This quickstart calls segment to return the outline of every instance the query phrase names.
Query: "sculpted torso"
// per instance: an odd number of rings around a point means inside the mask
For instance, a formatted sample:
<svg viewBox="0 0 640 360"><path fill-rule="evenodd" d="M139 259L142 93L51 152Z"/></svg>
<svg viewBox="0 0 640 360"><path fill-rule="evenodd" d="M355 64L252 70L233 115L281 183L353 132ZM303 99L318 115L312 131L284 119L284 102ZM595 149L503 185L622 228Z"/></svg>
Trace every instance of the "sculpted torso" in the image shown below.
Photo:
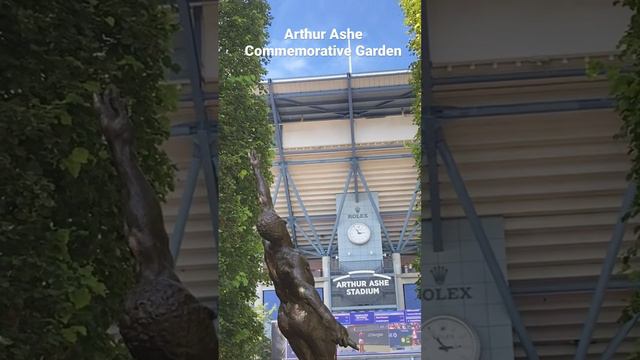
<svg viewBox="0 0 640 360"><path fill-rule="evenodd" d="M257 229L262 237L265 251L265 260L270 277L273 282L276 293L281 302L278 311L278 324L279 328L300 360L335 360L337 351L336 344L344 347L350 346L357 350L357 345L350 339L346 328L337 322L330 311L324 304L315 289L315 281L307 260L293 246L286 226L286 222L275 213L268 188L259 168L258 160L254 154L250 154L251 162L258 182L259 198L262 209L262 213L258 221Z"/></svg>

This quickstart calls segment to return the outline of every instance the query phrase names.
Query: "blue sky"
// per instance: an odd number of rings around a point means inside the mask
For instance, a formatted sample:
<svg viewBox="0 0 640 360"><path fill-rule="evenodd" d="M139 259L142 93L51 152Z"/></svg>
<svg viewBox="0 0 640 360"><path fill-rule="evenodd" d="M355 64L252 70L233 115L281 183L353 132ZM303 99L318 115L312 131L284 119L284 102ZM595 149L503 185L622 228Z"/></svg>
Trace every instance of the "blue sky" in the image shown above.
<svg viewBox="0 0 640 360"><path fill-rule="evenodd" d="M361 31L365 34L363 40L351 40L352 52L359 45L378 48L382 45L402 49L402 57L374 57L352 56L353 73L407 69L416 57L408 51L407 45L409 40L408 29L404 24L404 16L397 0L320 0L316 1L300 0L269 0L273 20L269 30L270 40L268 47L324 47L334 45L347 48L347 40L328 40L330 29L337 28L339 32L348 28L354 31ZM267 68L269 78L282 78L340 74L348 72L348 57L273 57ZM306 28L310 30L323 30L328 32L325 40L284 40L285 33L288 28L294 31Z"/></svg>

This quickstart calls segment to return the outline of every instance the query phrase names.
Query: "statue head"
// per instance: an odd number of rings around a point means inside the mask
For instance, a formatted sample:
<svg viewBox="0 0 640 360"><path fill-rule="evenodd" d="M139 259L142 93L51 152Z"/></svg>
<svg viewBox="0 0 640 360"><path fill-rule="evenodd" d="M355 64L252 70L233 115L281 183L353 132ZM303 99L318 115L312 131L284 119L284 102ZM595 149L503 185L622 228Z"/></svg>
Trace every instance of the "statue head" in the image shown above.
<svg viewBox="0 0 640 360"><path fill-rule="evenodd" d="M278 246L292 246L291 239L287 227L287 222L276 214L275 210L271 209L270 210L264 211L259 220L256 227L261 236L272 244Z"/></svg>

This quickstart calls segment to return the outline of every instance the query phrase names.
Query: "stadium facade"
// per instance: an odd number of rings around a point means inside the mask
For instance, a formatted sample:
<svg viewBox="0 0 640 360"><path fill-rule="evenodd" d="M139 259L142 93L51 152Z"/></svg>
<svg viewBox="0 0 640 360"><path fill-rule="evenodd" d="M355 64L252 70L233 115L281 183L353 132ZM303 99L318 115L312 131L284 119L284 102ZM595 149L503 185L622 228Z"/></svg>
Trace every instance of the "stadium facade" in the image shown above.
<svg viewBox="0 0 640 360"><path fill-rule="evenodd" d="M294 244L310 261L311 269L315 276L317 290L326 304L359 344L359 350L340 350L340 357L359 359L418 359L420 351L420 307L415 284L419 274L413 269L420 235L420 224L418 220L419 184L415 158L412 151L417 130L412 112L414 93L409 83L410 73L405 70L362 74L351 74L306 78L271 80L265 83L272 119L276 127L276 155L272 169L275 180L272 189L276 210L288 223ZM272 359L294 358L273 324L269 328L273 342ZM261 304L272 311L271 320L275 324L278 300L272 287L262 285L258 290Z"/></svg>
<svg viewBox="0 0 640 360"><path fill-rule="evenodd" d="M218 287L217 248L217 215L217 200L215 175L216 149L216 129L218 106L218 2L214 1L188 1L191 17L185 19L183 5L187 2L180 2L181 8L180 19L182 30L175 35L174 61L180 66L181 72L168 74L168 82L179 86L181 90L178 108L171 116L171 136L163 147L177 168L175 190L168 196L163 208L165 226L170 237L172 252L176 258L176 272L182 281L196 297L212 308L217 308Z"/></svg>
<svg viewBox="0 0 640 360"><path fill-rule="evenodd" d="M633 241L632 224L624 228L623 216L636 187L625 179L630 167L625 141L614 138L621 125L609 93L609 85L604 77L591 78L586 75L587 63L598 60L607 64L616 60L616 44L626 28L630 13L605 1L508 2L434 1L428 1L427 22L430 67L424 75L430 80L425 91L430 100L424 109L427 119L425 141L436 150L425 156L428 164L438 165L424 180L424 205L423 320L427 329L432 324L445 324L451 331L437 336L459 334L466 339L460 342L473 359L623 359L634 351L638 334L633 321L624 326L618 320L635 284L620 275L618 265L612 271L605 265L617 263L616 244L624 248ZM438 326L424 332L423 358L444 358L453 344L434 345ZM439 297L432 292L449 288L466 288L465 299Z"/></svg>

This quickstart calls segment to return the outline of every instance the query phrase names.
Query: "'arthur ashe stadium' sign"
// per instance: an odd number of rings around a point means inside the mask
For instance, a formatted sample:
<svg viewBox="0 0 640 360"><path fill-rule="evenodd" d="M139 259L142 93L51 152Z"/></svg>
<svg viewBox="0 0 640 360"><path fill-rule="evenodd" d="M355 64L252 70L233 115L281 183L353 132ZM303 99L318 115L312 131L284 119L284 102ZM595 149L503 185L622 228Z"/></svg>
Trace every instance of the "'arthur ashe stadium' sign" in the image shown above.
<svg viewBox="0 0 640 360"><path fill-rule="evenodd" d="M386 307L395 308L396 304L395 284L394 277L389 275L379 274L369 270L357 270L334 278L331 282L332 294L332 308L336 309L349 308L347 309L364 308L384 308Z"/></svg>

